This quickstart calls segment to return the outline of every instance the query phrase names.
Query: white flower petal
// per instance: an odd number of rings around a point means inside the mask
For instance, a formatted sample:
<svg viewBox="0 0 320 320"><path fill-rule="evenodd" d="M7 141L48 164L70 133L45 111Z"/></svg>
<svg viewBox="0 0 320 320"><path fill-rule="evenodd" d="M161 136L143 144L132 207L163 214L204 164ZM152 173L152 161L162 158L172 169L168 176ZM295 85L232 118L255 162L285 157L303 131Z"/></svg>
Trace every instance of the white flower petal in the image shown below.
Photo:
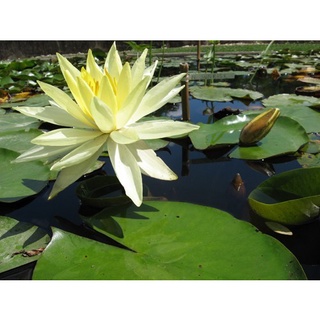
<svg viewBox="0 0 320 320"><path fill-rule="evenodd" d="M93 121L90 114L88 110L88 107L85 100L84 101L84 96L86 99L86 94L88 90L89 89L85 88L85 92L84 94L81 90L84 88L79 88L79 83L82 79L82 85L84 81L81 77L73 78L68 70L66 70L65 75L66 80L69 88L76 102L81 109L85 116L89 122L93 122Z"/></svg>
<svg viewBox="0 0 320 320"><path fill-rule="evenodd" d="M20 112L25 115L36 118L42 121L57 125L69 127L88 128L92 128L92 126L86 126L84 123L73 117L66 111L55 106L47 106L45 107L13 107L12 109Z"/></svg>
<svg viewBox="0 0 320 320"><path fill-rule="evenodd" d="M139 136L137 134L136 130L129 128L122 128L122 129L111 132L110 136L116 143L123 144L129 144L135 142L139 140Z"/></svg>
<svg viewBox="0 0 320 320"><path fill-rule="evenodd" d="M90 111L90 107L91 101L94 96L94 94L89 86L86 81L79 77L77 78L77 82L78 94L76 99L76 97L74 98L78 101L81 101L81 107L84 112L87 116L88 118L92 120L92 117Z"/></svg>
<svg viewBox="0 0 320 320"><path fill-rule="evenodd" d="M12 162L17 163L38 160L42 160L50 163L51 162L55 160L64 156L77 146L73 145L71 146L58 147L56 146L35 146L28 150L23 153Z"/></svg>
<svg viewBox="0 0 320 320"><path fill-rule="evenodd" d="M157 156L155 152L151 149L142 141L138 141L138 142L128 145L127 146L135 158L142 172L147 175L151 177L163 180L175 180L179 177L164 163L162 159Z"/></svg>
<svg viewBox="0 0 320 320"><path fill-rule="evenodd" d="M74 182L76 181L88 171L96 161L102 152L103 146L101 146L101 148L96 151L91 157L84 161L78 164L69 167L62 170L59 174L51 192L49 196L49 199L51 199Z"/></svg>
<svg viewBox="0 0 320 320"><path fill-rule="evenodd" d="M94 139L102 134L102 132L97 130L76 129L58 129L50 131L39 136L30 141L35 144L47 146L66 146L78 144L81 144L90 140Z"/></svg>
<svg viewBox="0 0 320 320"><path fill-rule="evenodd" d="M122 107L122 104L126 99L131 91L132 85L132 79L131 70L130 66L128 62L126 62L123 67L121 72L119 76L117 87L117 103L119 111Z"/></svg>
<svg viewBox="0 0 320 320"><path fill-rule="evenodd" d="M112 110L103 101L96 97L94 97L91 102L90 109L90 111L94 120L96 124L102 132L107 133L114 129L115 129L115 125L114 116Z"/></svg>
<svg viewBox="0 0 320 320"><path fill-rule="evenodd" d="M88 52L86 64L86 69L95 80L96 81L100 81L103 75L103 73L101 69L97 64L93 55L91 49L89 49Z"/></svg>
<svg viewBox="0 0 320 320"><path fill-rule="evenodd" d="M148 77L145 77L130 93L124 102L120 110L117 112L116 117L116 121L117 129L121 128L128 124L132 122L131 120L132 116L136 111L140 104L143 98L148 85L149 79Z"/></svg>
<svg viewBox="0 0 320 320"><path fill-rule="evenodd" d="M166 104L169 100L175 96L182 90L183 86L176 88L175 87L181 80L186 74L179 74L179 75L171 77L162 81L154 87L147 92L143 98L139 107L133 115L130 121L130 124L139 120L143 117L157 110Z"/></svg>
<svg viewBox="0 0 320 320"><path fill-rule="evenodd" d="M132 88L134 88L143 78L145 70L145 61L148 50L149 49L145 49L141 55L135 62L132 68Z"/></svg>
<svg viewBox="0 0 320 320"><path fill-rule="evenodd" d="M143 191L142 180L140 169L137 163L135 158L127 147L126 145L120 145L116 143L110 138L107 143L109 156L111 162L117 177L124 188L127 196L133 201L136 206L140 206L142 202L143 195Z"/></svg>
<svg viewBox="0 0 320 320"><path fill-rule="evenodd" d="M150 121L144 121L132 124L133 125L128 126L128 129L134 129L141 140L154 139L169 137L187 134L190 132L199 128L199 126L191 124L186 122L182 122L170 120L154 120Z"/></svg>
<svg viewBox="0 0 320 320"><path fill-rule="evenodd" d="M80 77L80 71L76 68L64 57L61 54L57 53L57 57L59 62L59 65L63 75L65 76L66 71L68 70L68 71L75 82L75 80L79 75Z"/></svg>
<svg viewBox="0 0 320 320"><path fill-rule="evenodd" d="M118 52L116 48L116 44L114 42L107 55L107 56L104 67L113 78L118 79L120 74L122 70L122 64L121 59Z"/></svg>
<svg viewBox="0 0 320 320"><path fill-rule="evenodd" d="M143 77L149 77L149 81L147 85L147 87L148 87L152 79L158 63L158 61L155 61L154 64L153 64L147 68L146 68L144 72Z"/></svg>
<svg viewBox="0 0 320 320"><path fill-rule="evenodd" d="M99 85L98 97L107 105L111 108L114 114L118 111L116 95L115 96L114 90L109 78L105 74L101 79L101 81Z"/></svg>
<svg viewBox="0 0 320 320"><path fill-rule="evenodd" d="M72 99L68 94L58 88L55 87L49 84L44 83L40 81L38 81L38 83L43 91L50 97L54 100L58 107L62 108L63 109L68 112L71 116L77 119L85 124L85 126L91 126L92 128L92 122L88 121L87 117L86 116L81 109Z"/></svg>
<svg viewBox="0 0 320 320"><path fill-rule="evenodd" d="M67 167L73 166L79 164L88 159L99 150L104 148L103 147L108 137L108 135L104 135L97 137L98 138L86 142L74 149L51 167L51 170L55 170L59 171Z"/></svg>

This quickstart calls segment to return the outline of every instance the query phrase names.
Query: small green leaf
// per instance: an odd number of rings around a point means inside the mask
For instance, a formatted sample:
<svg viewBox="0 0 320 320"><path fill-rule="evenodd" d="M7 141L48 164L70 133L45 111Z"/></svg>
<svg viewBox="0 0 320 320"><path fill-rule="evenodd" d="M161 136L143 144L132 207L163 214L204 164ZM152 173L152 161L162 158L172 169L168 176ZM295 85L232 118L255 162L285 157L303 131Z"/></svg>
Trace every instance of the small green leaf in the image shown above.
<svg viewBox="0 0 320 320"><path fill-rule="evenodd" d="M223 146L236 144L239 142L239 138L240 132L243 126L253 118L247 115L237 115L235 116L231 116L225 117L217 121L212 124L208 124L198 123L200 128L191 132L189 136L195 148L199 150L203 150L209 148L219 146Z"/></svg>
<svg viewBox="0 0 320 320"><path fill-rule="evenodd" d="M190 92L193 97L197 99L205 100L210 101L231 101L235 98L242 99L246 99L257 100L262 98L263 94L255 91L244 89L225 88L221 87L212 87L206 86L208 87L190 86Z"/></svg>

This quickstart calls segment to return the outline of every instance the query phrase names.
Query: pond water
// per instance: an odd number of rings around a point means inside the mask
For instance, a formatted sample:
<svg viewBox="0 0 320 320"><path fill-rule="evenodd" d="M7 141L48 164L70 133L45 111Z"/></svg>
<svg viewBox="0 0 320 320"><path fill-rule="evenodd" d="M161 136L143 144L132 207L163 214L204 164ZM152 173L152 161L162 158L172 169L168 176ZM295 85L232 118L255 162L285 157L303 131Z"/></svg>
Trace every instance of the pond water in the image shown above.
<svg viewBox="0 0 320 320"><path fill-rule="evenodd" d="M304 268L309 279L320 279L320 226L318 220L310 224L293 228L293 236L286 236L273 233L258 217L251 212L247 202L247 195L269 176L258 168L254 162L228 158L227 154L230 150L220 150L212 152L203 152L193 149L188 145L184 146L170 141L168 146L156 152L178 176L178 180L169 182L144 177L144 184L149 190L149 196L156 197L164 200L180 201L209 206L226 211L239 219L251 222L264 232L278 239L294 253ZM51 183L36 197L24 200L16 204L1 205L5 213L10 217L37 225L48 230L53 226L95 239L98 237L84 226L79 214L85 214L87 209L82 206L75 193L77 182L49 202L47 198L51 189ZM225 108L230 107L235 110L244 110L261 107L261 102L255 101L248 103L238 100L230 102L207 102L190 98L190 108L191 122L195 123L200 122L209 123L213 121L211 111L217 112ZM267 97L273 94L282 93L293 93L297 83L281 81L275 82L268 79L255 84L255 87L250 89L259 91ZM283 157L264 162L263 165L273 172L278 173L301 167L294 157ZM29 265L0 275L1 279L30 279L34 264ZM162 109L159 115L168 116L174 119L182 119L181 103L169 105ZM243 83L247 83L248 78L242 77L236 77L231 83L231 87L244 87ZM238 191L234 186L233 180L239 173L244 183ZM113 170L107 158L106 163L101 171L109 175L114 175ZM102 237L99 241L108 241Z"/></svg>

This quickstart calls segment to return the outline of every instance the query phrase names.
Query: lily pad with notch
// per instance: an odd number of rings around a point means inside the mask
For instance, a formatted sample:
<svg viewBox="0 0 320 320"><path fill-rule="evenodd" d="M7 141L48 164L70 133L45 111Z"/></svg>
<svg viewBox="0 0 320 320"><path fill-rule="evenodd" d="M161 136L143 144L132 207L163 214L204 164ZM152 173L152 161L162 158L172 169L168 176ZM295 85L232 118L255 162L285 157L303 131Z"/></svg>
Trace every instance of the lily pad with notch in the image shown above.
<svg viewBox="0 0 320 320"><path fill-rule="evenodd" d="M93 229L104 234L131 250L94 241L54 228L52 240L38 261L33 274L33 279L91 279L162 280L247 279L306 279L304 272L298 261L291 252L275 239L260 232L251 224L237 219L225 212L212 208L189 203L162 201L146 201L139 208L134 205L113 208L108 212L100 213L85 220ZM110 233L106 227L110 221L110 215L122 231L118 236L115 232Z"/></svg>

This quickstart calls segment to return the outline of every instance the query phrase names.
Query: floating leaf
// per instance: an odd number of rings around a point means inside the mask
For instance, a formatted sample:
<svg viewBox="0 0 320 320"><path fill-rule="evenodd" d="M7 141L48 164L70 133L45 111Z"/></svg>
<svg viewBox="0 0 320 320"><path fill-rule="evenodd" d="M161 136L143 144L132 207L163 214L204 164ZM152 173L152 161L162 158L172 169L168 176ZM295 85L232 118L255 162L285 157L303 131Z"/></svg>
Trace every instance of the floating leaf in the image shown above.
<svg viewBox="0 0 320 320"><path fill-rule="evenodd" d="M0 87L5 88L7 88L14 83L14 81L11 77L7 76L3 77L0 80Z"/></svg>
<svg viewBox="0 0 320 320"><path fill-rule="evenodd" d="M260 232L252 225L246 222L238 220L225 212L213 208L186 203L161 201L148 201L138 208L134 205L124 208L120 208L99 214L86 220L93 228L107 235L131 250L97 242L54 228L52 240L38 261L33 274L33 279L141 279L145 280L158 279L211 279L305 279L304 272L296 258L277 240Z"/></svg>
<svg viewBox="0 0 320 320"><path fill-rule="evenodd" d="M265 99L262 100L262 104L266 107L280 107L278 108L285 107L313 107L320 106L320 99L318 98L313 97L301 96L293 94L278 94L276 95L270 96L269 98Z"/></svg>
<svg viewBox="0 0 320 320"><path fill-rule="evenodd" d="M40 254L50 240L49 235L43 230L31 224L24 222L20 222L9 217L0 216L0 272L4 272L9 270L26 264L36 260L40 257Z"/></svg>
<svg viewBox="0 0 320 320"><path fill-rule="evenodd" d="M20 129L37 128L40 126L41 122L38 120L34 118L26 116L20 113L11 112L3 115L0 114L0 132L9 131L19 130Z"/></svg>
<svg viewBox="0 0 320 320"><path fill-rule="evenodd" d="M221 87L210 87L208 86L204 87L194 86L190 88L190 92L193 97L197 99L205 100L210 101L231 101L235 98L242 99L246 99L257 100L263 97L263 94L255 91L244 89L225 88Z"/></svg>
<svg viewBox="0 0 320 320"><path fill-rule="evenodd" d="M212 147L230 145L239 143L239 138L240 132L244 125L251 120L254 116L250 116L245 114L239 115L233 115L225 117L217 121L212 124L208 124L198 123L200 128L190 133L189 136L195 148L199 150L203 150Z"/></svg>
<svg viewBox="0 0 320 320"><path fill-rule="evenodd" d="M308 143L309 139L307 134L304 129L299 123L292 119L288 117L280 116L277 120L269 133L259 142L256 145L245 147L238 146L235 150L231 152L229 156L233 158L252 160L264 159L276 156L293 153L297 151L304 145Z"/></svg>
<svg viewBox="0 0 320 320"><path fill-rule="evenodd" d="M10 163L20 155L20 153L5 149L0 149L0 160L1 164L0 169L0 202L14 202L38 193L46 186L49 179L50 170L46 165L45 167L41 161L32 161L24 163Z"/></svg>
<svg viewBox="0 0 320 320"><path fill-rule="evenodd" d="M268 220L290 225L300 225L314 220L319 216L320 198L320 167L312 168L301 168L285 172L271 177L262 183L255 189L251 192L248 198L250 206L259 215Z"/></svg>
<svg viewBox="0 0 320 320"><path fill-rule="evenodd" d="M277 120L269 133L259 142L255 145L246 147L237 147L230 155L229 157L250 160L254 160L263 159L279 155L296 152L301 146L307 143L309 139L303 127L297 122L287 117L280 116ZM202 150L215 147L237 144L239 141L239 136L242 129L248 122L260 113L255 112L247 112L240 115L233 115L225 117L211 124L201 124L199 129L190 133L190 139L196 149Z"/></svg>
<svg viewBox="0 0 320 320"><path fill-rule="evenodd" d="M0 132L0 148L4 148L20 153L22 153L34 146L30 141L34 138L42 134L42 131L37 129L25 129L27 130L10 131Z"/></svg>
<svg viewBox="0 0 320 320"><path fill-rule="evenodd" d="M307 77L300 78L299 81L306 83L314 84L316 85L320 85L320 79L306 76Z"/></svg>
<svg viewBox="0 0 320 320"><path fill-rule="evenodd" d="M262 101L263 105L267 107L272 107L277 106L281 111L282 115L290 117L295 120L299 122L305 129L308 133L312 132L316 132L320 131L320 113L316 109L320 107L320 100L319 98L304 96L300 96L292 94L278 94Z"/></svg>
<svg viewBox="0 0 320 320"><path fill-rule="evenodd" d="M30 97L22 102L20 101L14 102L16 101L10 101L6 103L1 104L1 107L6 108L11 108L15 106L19 106L38 107L44 107L49 105L50 104L49 102L50 98L47 95L43 94L38 94Z"/></svg>
<svg viewBox="0 0 320 320"><path fill-rule="evenodd" d="M298 157L297 159L298 163L304 168L311 167L319 167L320 165L320 154L315 154L305 153Z"/></svg>

